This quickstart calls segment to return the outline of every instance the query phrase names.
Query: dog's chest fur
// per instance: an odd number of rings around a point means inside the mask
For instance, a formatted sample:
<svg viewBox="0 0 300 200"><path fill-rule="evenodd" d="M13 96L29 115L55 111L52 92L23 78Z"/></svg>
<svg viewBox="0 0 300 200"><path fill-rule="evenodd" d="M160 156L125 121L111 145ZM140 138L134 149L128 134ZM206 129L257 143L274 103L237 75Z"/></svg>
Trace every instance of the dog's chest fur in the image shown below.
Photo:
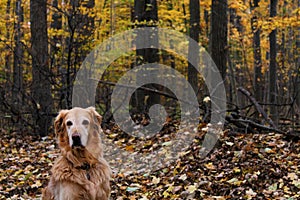
<svg viewBox="0 0 300 200"><path fill-rule="evenodd" d="M55 181L61 181L73 179L78 179L78 183L89 181L92 182L97 185L103 182L102 178L106 177L103 168L103 166L98 162L91 164L84 162L80 164L76 164L76 165L72 163L65 158L64 157L60 157L54 165L51 171L56 172L52 174Z"/></svg>

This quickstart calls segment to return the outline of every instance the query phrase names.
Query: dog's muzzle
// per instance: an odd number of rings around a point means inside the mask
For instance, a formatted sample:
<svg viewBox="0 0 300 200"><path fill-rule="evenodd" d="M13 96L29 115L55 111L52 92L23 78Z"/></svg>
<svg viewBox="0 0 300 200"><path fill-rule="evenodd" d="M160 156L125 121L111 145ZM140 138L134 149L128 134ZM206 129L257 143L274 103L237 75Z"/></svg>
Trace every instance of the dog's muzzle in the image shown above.
<svg viewBox="0 0 300 200"><path fill-rule="evenodd" d="M72 138L73 142L72 146L82 146L81 139L80 138L80 134L78 132L74 132L72 135Z"/></svg>

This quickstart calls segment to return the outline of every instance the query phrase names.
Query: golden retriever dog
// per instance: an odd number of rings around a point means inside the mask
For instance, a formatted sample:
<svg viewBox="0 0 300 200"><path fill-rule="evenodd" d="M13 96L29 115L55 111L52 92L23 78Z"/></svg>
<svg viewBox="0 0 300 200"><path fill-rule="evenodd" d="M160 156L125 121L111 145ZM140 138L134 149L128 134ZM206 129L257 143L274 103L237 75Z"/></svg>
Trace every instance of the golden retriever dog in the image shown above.
<svg viewBox="0 0 300 200"><path fill-rule="evenodd" d="M111 170L107 162L103 157L103 150L100 135L102 131L100 124L101 124L102 117L97 113L93 107L86 108L86 109L76 107L70 110L61 110L54 123L56 137L61 153L60 157L56 161L51 170L52 174L48 186L43 191L42 200L105 200L109 199L110 193L110 186Z"/></svg>

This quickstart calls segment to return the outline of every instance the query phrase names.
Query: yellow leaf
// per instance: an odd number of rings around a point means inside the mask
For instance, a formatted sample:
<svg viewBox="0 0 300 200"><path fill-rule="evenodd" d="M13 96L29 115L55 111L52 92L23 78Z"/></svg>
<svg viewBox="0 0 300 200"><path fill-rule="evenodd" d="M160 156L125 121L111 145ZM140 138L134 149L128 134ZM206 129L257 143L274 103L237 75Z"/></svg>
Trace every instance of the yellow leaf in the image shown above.
<svg viewBox="0 0 300 200"><path fill-rule="evenodd" d="M22 173L24 171L21 169L17 171L13 174L16 176Z"/></svg>
<svg viewBox="0 0 300 200"><path fill-rule="evenodd" d="M160 183L160 178L158 178L154 176L153 177L152 182L153 184L157 184Z"/></svg>
<svg viewBox="0 0 300 200"><path fill-rule="evenodd" d="M41 186L42 186L42 184L40 180L36 180L35 184L31 185L31 188L37 188Z"/></svg>
<svg viewBox="0 0 300 200"><path fill-rule="evenodd" d="M214 163L211 162L207 164L204 164L204 165L207 169L214 170L217 168L212 164Z"/></svg>
<svg viewBox="0 0 300 200"><path fill-rule="evenodd" d="M126 151L134 152L134 146L132 145L127 146L125 147Z"/></svg>
<svg viewBox="0 0 300 200"><path fill-rule="evenodd" d="M187 179L187 175L185 174L184 174L180 176L179 179L184 181L185 180Z"/></svg>
<svg viewBox="0 0 300 200"><path fill-rule="evenodd" d="M288 176L287 177L291 180L297 180L298 179L298 175L297 177L296 173L292 172L294 173L288 173Z"/></svg>
<svg viewBox="0 0 300 200"><path fill-rule="evenodd" d="M240 173L242 171L237 167L236 166L233 170L234 173Z"/></svg>
<svg viewBox="0 0 300 200"><path fill-rule="evenodd" d="M197 190L197 189L196 185L190 185L189 187L188 185L187 191L192 194L193 193Z"/></svg>
<svg viewBox="0 0 300 200"><path fill-rule="evenodd" d="M170 194L166 189L163 193L164 198L166 198L170 196Z"/></svg>

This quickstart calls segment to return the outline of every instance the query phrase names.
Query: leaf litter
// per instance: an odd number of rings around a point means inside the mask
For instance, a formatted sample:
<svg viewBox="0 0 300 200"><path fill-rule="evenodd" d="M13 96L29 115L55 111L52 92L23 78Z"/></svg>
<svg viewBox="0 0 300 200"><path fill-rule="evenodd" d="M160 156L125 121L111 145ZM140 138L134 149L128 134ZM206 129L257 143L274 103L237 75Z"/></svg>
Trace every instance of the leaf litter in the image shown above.
<svg viewBox="0 0 300 200"><path fill-rule="evenodd" d="M201 143L206 133L206 124L199 124L198 133L189 148L180 154L180 158L170 164L150 173L136 172L125 172L114 174L111 184L111 199L123 200L178 199L246 199L288 199L295 200L300 198L300 140L294 140L283 135L274 133L264 134L231 134L227 131L222 135L214 149L204 158L200 158ZM42 138L25 133L11 132L4 130L0 130L2 137L0 144L0 199L37 199L41 197L42 188L46 186L50 176L49 172L54 160L60 154L53 135ZM170 122L164 126L162 131L154 137L141 141L137 138L127 135L115 126L105 132L110 143L116 143L129 152L143 152L147 157L147 151L158 148L164 145L169 145L172 135L176 130L176 123Z"/></svg>

